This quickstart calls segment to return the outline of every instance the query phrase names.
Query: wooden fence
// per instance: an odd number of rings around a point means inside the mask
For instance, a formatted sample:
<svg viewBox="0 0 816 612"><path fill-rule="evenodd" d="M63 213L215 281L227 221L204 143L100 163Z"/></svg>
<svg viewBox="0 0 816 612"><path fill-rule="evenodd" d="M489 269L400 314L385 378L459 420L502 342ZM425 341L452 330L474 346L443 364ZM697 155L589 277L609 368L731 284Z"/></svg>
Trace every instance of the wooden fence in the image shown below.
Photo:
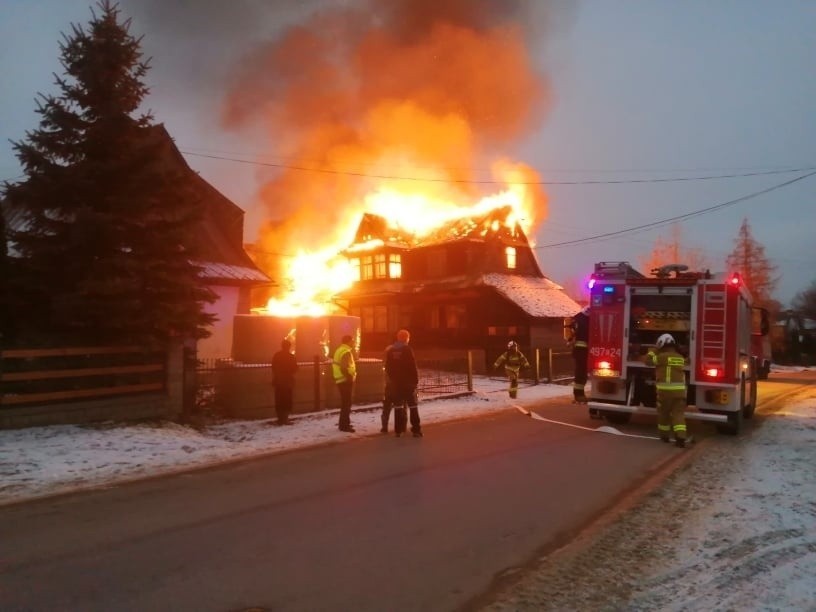
<svg viewBox="0 0 816 612"><path fill-rule="evenodd" d="M173 414L180 411L183 381L183 354L180 346L172 349L157 351L134 346L120 347L71 347L3 350L0 354L0 427L8 427L61 422L82 422L107 418L123 418Z"/></svg>

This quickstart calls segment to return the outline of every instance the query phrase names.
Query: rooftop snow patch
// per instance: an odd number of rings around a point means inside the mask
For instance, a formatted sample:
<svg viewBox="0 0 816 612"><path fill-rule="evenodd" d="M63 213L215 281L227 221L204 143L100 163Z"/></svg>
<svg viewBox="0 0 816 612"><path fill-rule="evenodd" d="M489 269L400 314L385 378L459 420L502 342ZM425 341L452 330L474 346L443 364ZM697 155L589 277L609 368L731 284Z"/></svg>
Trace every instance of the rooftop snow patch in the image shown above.
<svg viewBox="0 0 816 612"><path fill-rule="evenodd" d="M492 273L483 275L483 284L493 287L499 292L515 303L531 316L540 317L572 317L582 308L564 292L562 287L546 278L521 276Z"/></svg>

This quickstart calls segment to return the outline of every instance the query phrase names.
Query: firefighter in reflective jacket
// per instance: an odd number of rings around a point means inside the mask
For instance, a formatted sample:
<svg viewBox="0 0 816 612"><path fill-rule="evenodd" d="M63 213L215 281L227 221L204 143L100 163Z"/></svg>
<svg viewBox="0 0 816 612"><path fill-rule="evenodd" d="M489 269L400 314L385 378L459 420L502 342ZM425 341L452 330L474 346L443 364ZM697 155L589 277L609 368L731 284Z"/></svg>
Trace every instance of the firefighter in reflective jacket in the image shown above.
<svg viewBox="0 0 816 612"><path fill-rule="evenodd" d="M518 390L518 381L520 370L528 368L530 364L524 354L519 350L518 345L515 341L510 341L507 346L507 350L500 355L494 364L494 368L498 369L504 364L505 373L510 381L509 394L509 398L516 398Z"/></svg>
<svg viewBox="0 0 816 612"><path fill-rule="evenodd" d="M673 431L676 447L686 447L687 431L684 414L687 406L686 401L686 382L684 368L686 359L677 351L674 338L669 334L663 334L656 340L657 352L651 351L646 355L646 364L655 367L655 380L657 400L658 428L661 441L669 443Z"/></svg>
<svg viewBox="0 0 816 612"><path fill-rule="evenodd" d="M574 362L574 371L573 394L575 403L586 403L585 387L587 380L588 341L589 333L589 315L590 309L588 305L573 317L568 327L568 342L572 347L572 354Z"/></svg>

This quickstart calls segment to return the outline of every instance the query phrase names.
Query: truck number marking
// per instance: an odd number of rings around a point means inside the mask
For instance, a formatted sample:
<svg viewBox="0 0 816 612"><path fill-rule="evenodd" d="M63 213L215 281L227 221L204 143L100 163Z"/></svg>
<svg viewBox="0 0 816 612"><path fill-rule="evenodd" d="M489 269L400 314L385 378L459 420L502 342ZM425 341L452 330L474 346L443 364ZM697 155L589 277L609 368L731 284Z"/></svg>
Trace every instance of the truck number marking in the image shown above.
<svg viewBox="0 0 816 612"><path fill-rule="evenodd" d="M603 347L594 346L589 348L589 354L595 357L621 357L622 353L622 349L618 347L619 348Z"/></svg>

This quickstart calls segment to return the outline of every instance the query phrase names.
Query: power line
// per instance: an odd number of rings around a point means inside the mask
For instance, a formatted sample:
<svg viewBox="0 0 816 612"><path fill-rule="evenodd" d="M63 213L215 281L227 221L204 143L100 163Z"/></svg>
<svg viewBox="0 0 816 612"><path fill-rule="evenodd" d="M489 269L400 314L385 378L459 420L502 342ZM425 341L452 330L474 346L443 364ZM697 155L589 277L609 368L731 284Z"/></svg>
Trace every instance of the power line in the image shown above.
<svg viewBox="0 0 816 612"><path fill-rule="evenodd" d="M612 184L661 183L737 178L781 174L816 170L816 167L804 167L780 170L774 170L704 176L696 176L665 178L599 180L564 181L511 181L454 179L374 174L362 172L347 171L327 168L318 168L292 164L265 162L192 152L188 150L179 150L182 154L217 160L290 170L384 180L396 180L437 183L462 184L494 184L505 185L509 183L517 185L589 185Z"/></svg>
<svg viewBox="0 0 816 612"><path fill-rule="evenodd" d="M552 248L599 240L660 226L673 222L686 219L705 214L754 198L787 186L815 175L816 171L812 171L796 178L777 184L765 189L751 193L741 197L696 211L629 228L568 241L538 246L534 249Z"/></svg>

